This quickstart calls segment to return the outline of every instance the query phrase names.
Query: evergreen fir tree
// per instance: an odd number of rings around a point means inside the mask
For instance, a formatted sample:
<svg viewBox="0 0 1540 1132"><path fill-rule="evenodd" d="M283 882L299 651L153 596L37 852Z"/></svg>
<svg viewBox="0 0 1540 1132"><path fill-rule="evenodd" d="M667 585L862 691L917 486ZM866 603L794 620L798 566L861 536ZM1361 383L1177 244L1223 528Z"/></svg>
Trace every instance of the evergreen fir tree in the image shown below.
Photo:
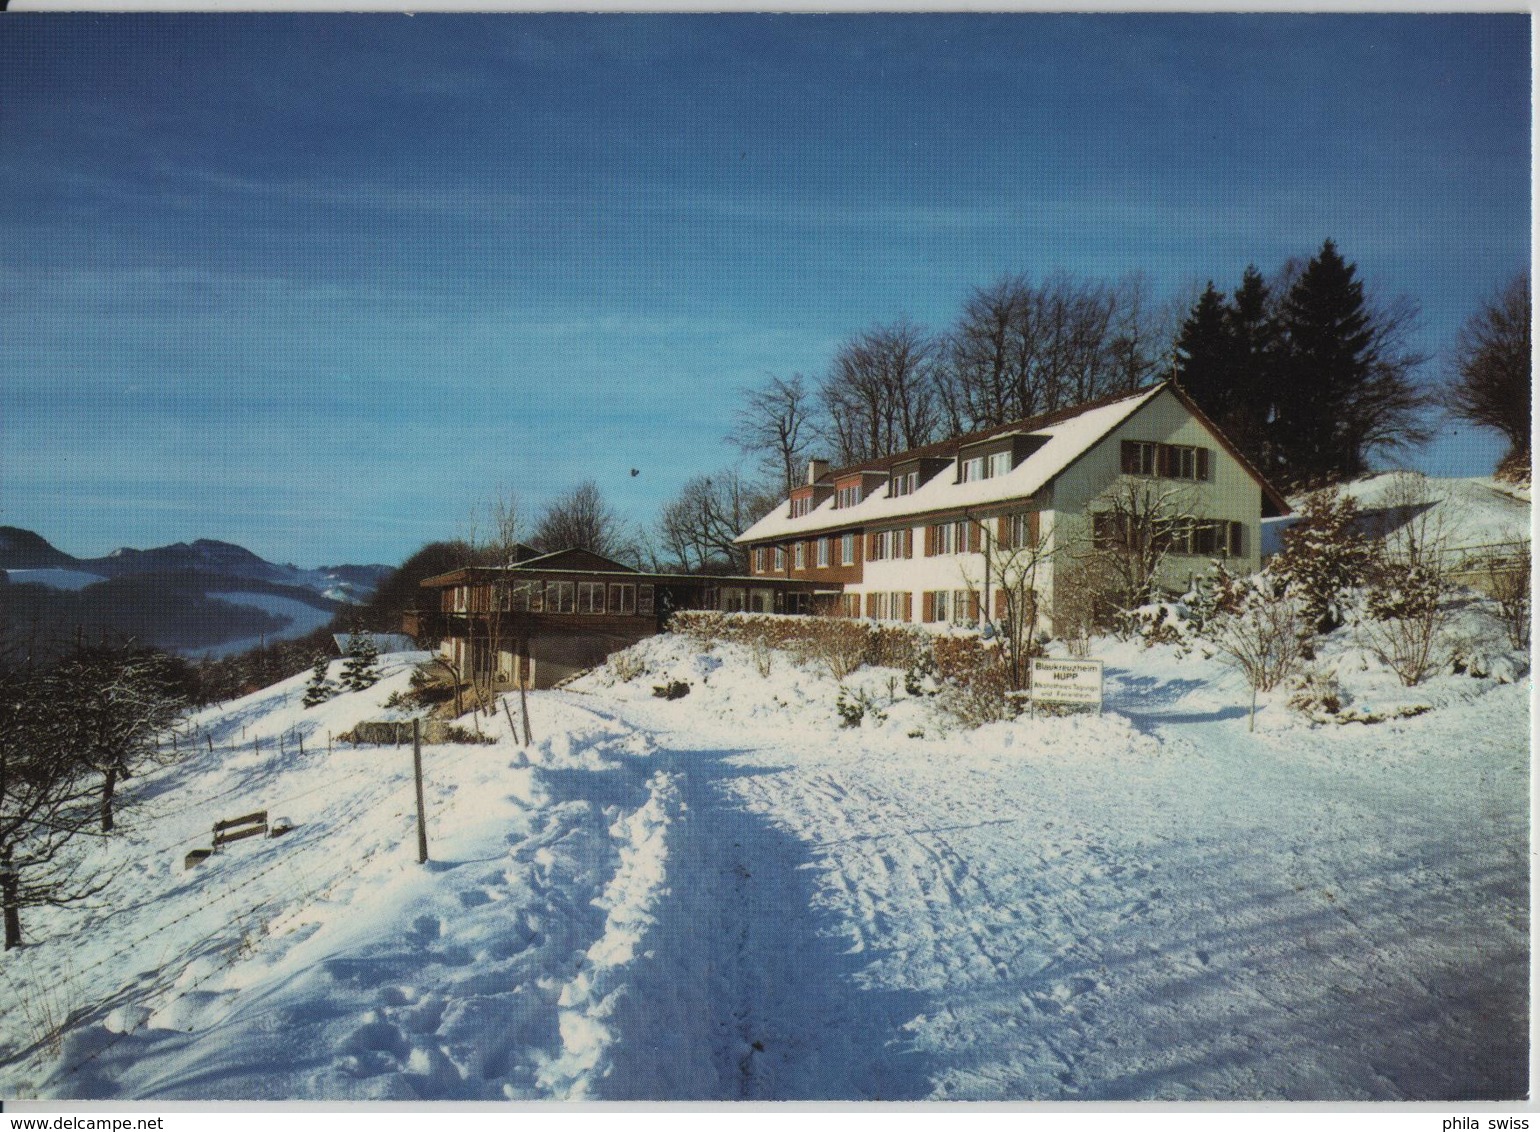
<svg viewBox="0 0 1540 1132"><path fill-rule="evenodd" d="M337 688L328 678L329 660L323 655L317 657L312 672L312 678L307 686L302 703L307 708L326 701L336 694Z"/></svg>
<svg viewBox="0 0 1540 1132"><path fill-rule="evenodd" d="M1223 428L1233 404L1234 385L1233 348L1223 295L1210 281L1179 332L1175 345L1176 358L1174 375L1184 390L1210 418Z"/></svg>
<svg viewBox="0 0 1540 1132"><path fill-rule="evenodd" d="M1274 473L1291 486L1357 476L1367 470L1364 453L1355 442L1356 423L1350 418L1356 407L1356 395L1368 384L1374 331L1355 266L1345 262L1329 238L1286 295L1279 315L1283 341L1273 438L1278 448Z"/></svg>
<svg viewBox="0 0 1540 1132"><path fill-rule="evenodd" d="M378 651L370 634L355 630L349 636L346 653L347 658L342 673L342 684L348 691L361 691L375 684L379 678L377 663Z"/></svg>
<svg viewBox="0 0 1540 1132"><path fill-rule="evenodd" d="M1239 288L1234 292L1225 313L1230 349L1232 402L1228 414L1220 424L1229 439L1261 470L1268 473L1275 462L1269 441L1269 428L1276 414L1274 370L1277 361L1278 333L1270 291L1256 267L1248 264Z"/></svg>

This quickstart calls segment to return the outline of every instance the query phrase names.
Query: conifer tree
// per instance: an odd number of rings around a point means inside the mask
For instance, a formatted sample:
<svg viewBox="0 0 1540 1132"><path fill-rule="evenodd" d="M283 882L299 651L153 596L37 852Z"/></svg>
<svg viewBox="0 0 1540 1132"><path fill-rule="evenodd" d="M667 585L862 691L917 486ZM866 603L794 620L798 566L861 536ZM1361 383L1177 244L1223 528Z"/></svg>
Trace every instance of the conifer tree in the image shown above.
<svg viewBox="0 0 1540 1132"><path fill-rule="evenodd" d="M1179 332L1175 345L1176 359L1174 374L1184 390L1211 419L1223 427L1233 408L1236 376L1233 363L1234 354L1224 297L1210 281Z"/></svg>
<svg viewBox="0 0 1540 1132"><path fill-rule="evenodd" d="M344 688L350 691L360 691L368 688L378 681L377 659L378 651L370 634L355 630L349 636L347 647L347 658L342 672L341 681Z"/></svg>
<svg viewBox="0 0 1540 1132"><path fill-rule="evenodd" d="M1232 401L1228 414L1220 424L1228 437L1258 468L1268 468L1273 462L1268 437L1270 424L1276 412L1272 374L1277 361L1278 335L1272 295L1255 265L1249 265L1225 312L1230 350Z"/></svg>
<svg viewBox="0 0 1540 1132"><path fill-rule="evenodd" d="M312 678L307 686L302 702L305 707L312 707L333 697L337 691L336 686L328 679L329 661L323 654L316 658L312 673Z"/></svg>
<svg viewBox="0 0 1540 1132"><path fill-rule="evenodd" d="M1428 435L1417 417L1429 400L1412 386L1410 372L1425 359L1407 349L1404 340L1416 315L1409 303L1378 312L1369 305L1355 266L1345 261L1329 238L1292 286L1282 302L1279 323L1281 348L1276 376L1276 406L1270 432L1277 446L1271 472L1279 481L1296 486L1359 476L1368 470L1368 451L1417 442Z"/></svg>

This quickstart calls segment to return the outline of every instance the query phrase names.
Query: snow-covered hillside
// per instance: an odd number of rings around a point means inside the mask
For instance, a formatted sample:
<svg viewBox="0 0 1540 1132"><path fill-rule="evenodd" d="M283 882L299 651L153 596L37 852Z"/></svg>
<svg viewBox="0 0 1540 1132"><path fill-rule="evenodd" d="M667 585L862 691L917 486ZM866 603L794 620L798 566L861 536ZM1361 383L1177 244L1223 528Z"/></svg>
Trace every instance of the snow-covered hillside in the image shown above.
<svg viewBox="0 0 1540 1132"><path fill-rule="evenodd" d="M1382 535L1413 517L1420 517L1419 536L1432 533L1450 548L1483 548L1531 538L1532 506L1530 487L1485 477L1429 477L1410 472L1393 472L1373 475L1342 485L1342 494L1355 500L1364 515L1366 529ZM1297 516L1263 522L1263 552L1266 556L1282 549L1282 534ZM1296 509L1304 500L1300 497L1289 501Z"/></svg>
<svg viewBox="0 0 1540 1132"><path fill-rule="evenodd" d="M533 746L516 742L517 696L481 723L498 743L425 749L431 863L417 866L410 748L327 746L358 719L391 718L383 700L406 687L410 657L391 656L381 685L303 710L304 677L199 715L190 758L137 783L126 836L109 850L122 871L100 908L29 914L30 947L0 958L0 1093L11 1097L413 1099L1089 1099L1406 1099L1522 1096L1528 1086L1528 688L1454 674L1409 690L1350 652L1333 657L1360 707L1432 709L1386 723L1314 725L1271 696L1248 734L1244 683L1217 662L1133 643L1097 642L1108 667L1107 713L958 728L892 670L861 670L846 680L874 706L857 728L841 728L833 679L778 652L766 657L668 635L648 641L567 689L530 695ZM191 872L181 862L216 820L264 807L296 827L283 837L239 842ZM667 702L653 688L678 679L690 694Z"/></svg>

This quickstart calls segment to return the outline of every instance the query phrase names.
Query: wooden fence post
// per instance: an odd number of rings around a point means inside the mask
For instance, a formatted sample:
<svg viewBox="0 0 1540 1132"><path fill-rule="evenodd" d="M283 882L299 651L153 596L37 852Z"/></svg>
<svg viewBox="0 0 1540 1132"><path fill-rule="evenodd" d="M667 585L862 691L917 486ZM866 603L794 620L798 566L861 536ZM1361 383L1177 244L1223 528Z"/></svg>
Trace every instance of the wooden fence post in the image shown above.
<svg viewBox="0 0 1540 1132"><path fill-rule="evenodd" d="M426 863L428 859L428 852L425 822L425 811L422 776L421 739L420 718L413 717L413 745L417 816L418 852L418 864Z"/></svg>

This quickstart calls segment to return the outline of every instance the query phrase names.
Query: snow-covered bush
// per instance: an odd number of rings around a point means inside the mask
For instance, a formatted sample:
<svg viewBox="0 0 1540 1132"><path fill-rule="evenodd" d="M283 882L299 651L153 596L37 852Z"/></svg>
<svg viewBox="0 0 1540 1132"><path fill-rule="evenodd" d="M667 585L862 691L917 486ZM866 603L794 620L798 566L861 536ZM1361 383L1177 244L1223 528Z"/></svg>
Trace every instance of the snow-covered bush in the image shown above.
<svg viewBox="0 0 1540 1132"><path fill-rule="evenodd" d="M608 658L607 666L617 682L627 683L646 673L646 665L640 656L629 650L623 650Z"/></svg>
<svg viewBox="0 0 1540 1132"><path fill-rule="evenodd" d="M874 696L864 689L850 689L842 686L836 699L835 709L841 720L841 726L848 728L860 726L864 718L869 716L879 723L887 719L886 713L880 709Z"/></svg>
<svg viewBox="0 0 1540 1132"><path fill-rule="evenodd" d="M1337 717L1352 700L1352 695L1342 686L1335 669L1313 669L1302 674L1294 686L1294 692L1289 701L1289 706L1316 722L1326 722Z"/></svg>
<svg viewBox="0 0 1540 1132"><path fill-rule="evenodd" d="M935 703L965 726L972 727L1015 717L1019 712L1018 704L1010 696L1011 689L1008 670L1002 662L998 647L982 642L977 636L935 637L934 655L939 687Z"/></svg>
<svg viewBox="0 0 1540 1132"><path fill-rule="evenodd" d="M1504 629L1513 648L1524 649L1529 647L1531 631L1531 550L1528 542L1514 539L1512 551L1506 555L1490 557L1484 565L1487 575L1488 589L1494 601L1494 615Z"/></svg>
<svg viewBox="0 0 1540 1132"><path fill-rule="evenodd" d="M1364 613L1356 625L1367 647L1409 687L1417 685L1432 672L1443 667L1450 660L1450 647L1444 636L1450 620L1448 583L1432 565L1415 562L1383 562L1364 593Z"/></svg>
<svg viewBox="0 0 1540 1132"><path fill-rule="evenodd" d="M1224 609L1210 621L1205 633L1220 655L1241 671L1252 690L1251 725L1254 729L1257 693L1270 691L1294 672L1303 658L1308 601L1297 596L1289 589L1275 595L1270 578L1262 574L1234 581L1221 603Z"/></svg>
<svg viewBox="0 0 1540 1132"><path fill-rule="evenodd" d="M688 695L690 691L690 686L687 682L680 680L670 680L664 684L654 686L653 691L654 697L670 700L676 700Z"/></svg>
<svg viewBox="0 0 1540 1132"><path fill-rule="evenodd" d="M1266 573L1282 587L1288 588L1298 603L1309 632L1325 634L1345 624L1349 617L1350 593L1368 581L1377 560L1374 547L1355 527L1360 512L1356 501L1332 488L1310 494L1302 504L1299 519L1284 532L1284 550L1270 561Z"/></svg>

